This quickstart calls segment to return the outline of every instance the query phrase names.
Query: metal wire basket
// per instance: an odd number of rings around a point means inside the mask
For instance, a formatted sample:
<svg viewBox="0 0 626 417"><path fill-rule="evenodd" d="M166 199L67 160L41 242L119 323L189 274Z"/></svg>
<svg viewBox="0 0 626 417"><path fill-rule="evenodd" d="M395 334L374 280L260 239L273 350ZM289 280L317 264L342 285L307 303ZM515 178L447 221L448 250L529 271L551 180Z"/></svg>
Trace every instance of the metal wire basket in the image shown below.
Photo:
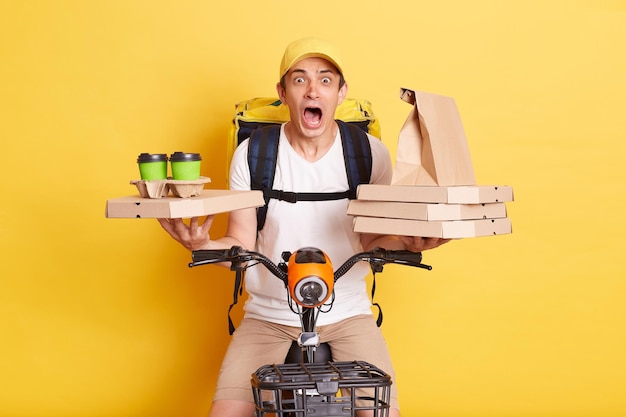
<svg viewBox="0 0 626 417"><path fill-rule="evenodd" d="M259 368L252 376L252 386L256 408L256 417L272 416L281 417L355 417L358 410L370 410L375 417L385 417L389 416L391 377L378 367L363 361L349 361L344 362L308 363L269 365Z"/></svg>

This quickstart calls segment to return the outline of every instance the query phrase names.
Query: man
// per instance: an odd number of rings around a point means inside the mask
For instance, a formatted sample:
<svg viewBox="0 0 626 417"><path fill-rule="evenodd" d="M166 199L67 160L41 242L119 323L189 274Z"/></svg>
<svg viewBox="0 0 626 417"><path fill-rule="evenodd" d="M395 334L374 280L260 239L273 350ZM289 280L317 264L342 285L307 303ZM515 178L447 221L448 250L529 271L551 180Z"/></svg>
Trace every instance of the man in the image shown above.
<svg viewBox="0 0 626 417"><path fill-rule="evenodd" d="M275 189L297 192L334 192L349 189L338 125L334 119L335 109L346 96L347 88L339 55L333 45L319 39L304 38L287 45L280 67L279 82L276 86L279 98L289 109L290 121L282 125L274 185ZM318 247L327 253L334 264L339 265L352 254L378 246L388 249L407 249L416 252L434 248L448 241L443 239L357 234L352 231L352 218L346 214L348 200L308 201L293 203L271 200L263 229L257 234L257 221L255 208L230 212L227 232L223 238L211 239L209 233L213 217L209 216L201 226L195 217L186 225L181 219L159 219L160 224L175 239L190 250L224 248L236 245L263 253L271 259L280 260L280 253L308 246ZM286 292L282 283L262 268L251 268L246 275L246 288L249 294L244 317L233 336L220 371L211 416L227 417L232 416L248 417L255 412L249 376L263 364L282 363L292 342L300 332L299 318L287 307ZM365 278L369 271L368 264L362 263L351 270L335 286L336 297L331 312L319 315L318 326L321 341L330 343L334 360L340 361L360 359L375 364L393 376L393 369L386 344L371 312L371 302L366 291ZM369 136L373 162L370 183L389 184L392 172L389 152L379 139ZM246 141L237 148L231 164L230 183L231 189L250 190L250 181ZM399 416L396 385L392 384L392 416Z"/></svg>

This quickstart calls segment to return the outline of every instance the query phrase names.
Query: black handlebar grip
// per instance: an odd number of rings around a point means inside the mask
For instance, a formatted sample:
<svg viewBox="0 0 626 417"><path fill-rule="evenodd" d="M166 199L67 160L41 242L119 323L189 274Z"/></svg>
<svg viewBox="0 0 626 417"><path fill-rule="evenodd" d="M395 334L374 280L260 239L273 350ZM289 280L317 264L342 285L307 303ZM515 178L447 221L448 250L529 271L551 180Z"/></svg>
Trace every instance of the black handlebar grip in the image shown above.
<svg viewBox="0 0 626 417"><path fill-rule="evenodd" d="M404 250L402 251L385 251L383 257L390 260L397 261L402 261L407 262L413 264L417 264L421 263L422 259L422 252L413 252Z"/></svg>
<svg viewBox="0 0 626 417"><path fill-rule="evenodd" d="M192 252L192 258L193 262L218 261L224 261L229 258L230 253L230 249L219 249L215 250L197 250Z"/></svg>

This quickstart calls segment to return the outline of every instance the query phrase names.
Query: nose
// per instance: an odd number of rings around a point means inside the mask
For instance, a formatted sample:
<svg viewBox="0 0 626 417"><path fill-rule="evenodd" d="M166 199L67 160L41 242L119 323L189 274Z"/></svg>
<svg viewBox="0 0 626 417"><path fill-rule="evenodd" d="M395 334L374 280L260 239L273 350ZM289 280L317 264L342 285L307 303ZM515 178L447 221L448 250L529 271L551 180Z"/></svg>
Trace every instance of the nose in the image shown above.
<svg viewBox="0 0 626 417"><path fill-rule="evenodd" d="M314 84L316 83L310 83L306 91L306 96L307 98L315 100L319 98L319 93L316 85Z"/></svg>

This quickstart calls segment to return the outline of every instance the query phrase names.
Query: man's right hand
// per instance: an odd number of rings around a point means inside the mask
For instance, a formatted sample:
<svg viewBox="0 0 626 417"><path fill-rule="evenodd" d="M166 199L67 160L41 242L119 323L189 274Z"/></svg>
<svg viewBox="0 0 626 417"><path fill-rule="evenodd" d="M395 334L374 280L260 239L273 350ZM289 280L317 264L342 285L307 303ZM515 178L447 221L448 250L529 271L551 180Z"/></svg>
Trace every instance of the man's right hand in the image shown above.
<svg viewBox="0 0 626 417"><path fill-rule="evenodd" d="M198 217L192 217L188 226L183 219L171 219L161 218L157 219L163 229L174 239L190 251L207 248L211 240L208 232L213 222L214 216L208 216L200 226Z"/></svg>

